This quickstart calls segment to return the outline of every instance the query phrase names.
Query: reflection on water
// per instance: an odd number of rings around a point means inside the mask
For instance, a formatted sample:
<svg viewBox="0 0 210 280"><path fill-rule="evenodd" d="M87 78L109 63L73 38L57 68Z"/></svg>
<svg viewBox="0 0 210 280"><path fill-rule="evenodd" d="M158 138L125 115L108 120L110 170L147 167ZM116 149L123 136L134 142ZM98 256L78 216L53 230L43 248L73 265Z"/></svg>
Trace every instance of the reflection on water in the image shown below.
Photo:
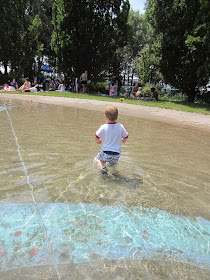
<svg viewBox="0 0 210 280"><path fill-rule="evenodd" d="M98 261L103 259L116 260L129 260L134 261L146 259L155 260L164 259L168 261L181 262L195 265L199 267L209 269L208 248L207 243L208 232L210 225L206 220L200 218L193 221L189 219L170 214L164 211L139 207L125 207L121 205L115 207L107 206L102 206L95 204L78 204L56 203L46 204L40 203L38 207L49 237L53 254L57 264L81 263ZM47 248L47 241L43 239L43 232L39 224L36 210L34 204L15 204L3 205L0 209L4 231L0 231L0 238L4 243L4 251L7 252L7 258L3 258L2 269L7 271L8 265L14 269L22 266L17 260L24 261L25 266L31 266L36 265L41 259L45 262L50 259ZM16 243L19 236L22 237L18 244L21 249L17 252L13 246L8 250L12 243ZM36 259L28 258L27 249L32 248L29 252L37 252ZM6 236L13 232L9 240ZM19 220L18 224L13 222ZM65 260L63 257L65 251Z"/></svg>
<svg viewBox="0 0 210 280"><path fill-rule="evenodd" d="M0 98L0 143L1 147L0 154L0 200L1 204L14 203L32 203L31 192L17 150L16 140L20 148L21 155L27 170L28 177L33 187L33 193L37 203L81 203L102 206L116 206L152 208L184 217L209 219L210 154L209 150L210 134L202 131L179 127L123 116L119 118L129 132L129 139L123 147L119 165L116 170L109 169L108 177L100 174L92 161L101 147L94 142L94 134L97 129L104 121L103 113L66 107L7 100L3 102ZM121 265L124 273L129 273L129 279L141 279L139 274L145 275L145 279L169 279L160 276L167 275L169 268L163 257L158 262L154 261L141 262L133 264ZM198 268L179 264L180 277L171 272L172 279L182 279L183 270L187 271L186 279L198 279L198 271L201 279L208 279L207 271ZM6 104L15 133L16 141L12 131L9 119L5 109ZM98 273L101 268L100 263L92 265ZM105 266L112 268L113 262L108 262ZM121 276L119 270L114 279ZM177 268L178 264L172 262L171 265ZM139 270L140 265L144 266Z"/></svg>

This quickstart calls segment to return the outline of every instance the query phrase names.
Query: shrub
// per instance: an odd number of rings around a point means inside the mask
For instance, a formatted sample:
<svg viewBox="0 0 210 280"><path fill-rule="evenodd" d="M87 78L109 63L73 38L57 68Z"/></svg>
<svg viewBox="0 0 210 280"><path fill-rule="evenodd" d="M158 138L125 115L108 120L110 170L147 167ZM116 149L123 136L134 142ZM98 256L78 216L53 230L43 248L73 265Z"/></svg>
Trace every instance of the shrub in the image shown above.
<svg viewBox="0 0 210 280"><path fill-rule="evenodd" d="M126 91L125 87L122 86L120 89L120 94L124 95Z"/></svg>
<svg viewBox="0 0 210 280"><path fill-rule="evenodd" d="M98 93L102 94L105 93L105 87L107 84L108 83L102 82L94 82L96 83L91 82L88 84L89 92L90 93Z"/></svg>
<svg viewBox="0 0 210 280"><path fill-rule="evenodd" d="M149 83L145 84L142 88L144 97L150 97L151 95L151 88L155 86L153 85L152 85Z"/></svg>

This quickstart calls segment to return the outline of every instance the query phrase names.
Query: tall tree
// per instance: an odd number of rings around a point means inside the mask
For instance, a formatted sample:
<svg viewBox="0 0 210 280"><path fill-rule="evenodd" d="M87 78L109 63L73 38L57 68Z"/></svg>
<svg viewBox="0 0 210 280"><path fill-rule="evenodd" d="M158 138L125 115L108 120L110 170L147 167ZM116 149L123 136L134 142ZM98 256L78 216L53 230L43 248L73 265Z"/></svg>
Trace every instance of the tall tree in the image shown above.
<svg viewBox="0 0 210 280"><path fill-rule="evenodd" d="M156 34L161 36L161 43L160 52L161 58L160 65L160 69L163 75L165 82L170 84L182 90L188 97L188 101L194 102L196 93L201 86L205 86L208 82L210 75L210 62L209 64L210 50L209 46L210 44L210 16L209 12L210 8L210 2L207 0L147 0L147 13L153 26L154 26Z"/></svg>
<svg viewBox="0 0 210 280"><path fill-rule="evenodd" d="M145 15L146 14L140 14L137 10L137 12L130 10L128 19L129 31L128 42L124 48L123 51L124 70L129 73L134 73L139 75L140 76L140 82L143 83L142 75L142 71L139 71L139 55L145 47L146 46L150 45L153 43L152 32L152 28L150 24L149 24ZM148 74L147 72L146 75Z"/></svg>
<svg viewBox="0 0 210 280"><path fill-rule="evenodd" d="M32 69L31 73L35 74L36 73L39 77L39 71L44 60L48 59L51 64L55 63L55 54L51 47L51 37L53 29L52 20L52 8L55 0L27 0L27 5L26 16L28 20L28 25L26 29L29 42L31 48L27 48L27 52L25 57L27 62L27 56L28 58L28 65L26 71L28 72L30 68Z"/></svg>
<svg viewBox="0 0 210 280"><path fill-rule="evenodd" d="M4 66L5 70L5 73L7 73L7 68L9 64L12 64L12 67L16 68L21 59L22 55L21 51L22 49L22 40L24 36L25 16L26 1L23 0L19 1L5 0L1 0L1 14L0 27L1 31L0 50L0 60ZM17 63L14 63L14 59L16 59Z"/></svg>
<svg viewBox="0 0 210 280"><path fill-rule="evenodd" d="M26 76L34 77L36 73L35 61L35 57L38 56L43 49L43 44L40 40L41 34L43 29L42 26L42 22L38 14L34 17L34 18L31 24L28 26L26 34L26 39L24 42L24 47L25 51L23 59L22 57L21 65L24 70L25 77Z"/></svg>
<svg viewBox="0 0 210 280"><path fill-rule="evenodd" d="M147 83L156 84L163 80L162 74L161 74L159 69L160 63L160 45L157 40L151 44L146 44L142 50L141 50L136 58L136 66L139 76L139 80L142 85L146 84Z"/></svg>
<svg viewBox="0 0 210 280"><path fill-rule="evenodd" d="M27 13L30 18L30 22L33 22L35 15L39 15L40 18L42 23L42 31L40 35L40 40L43 44L43 55L51 56L55 55L50 47L51 41L51 37L53 29L52 20L52 10L55 0L28 0L27 11Z"/></svg>
<svg viewBox="0 0 210 280"><path fill-rule="evenodd" d="M37 56L50 55L51 51L50 45L52 29L52 7L54 0L22 0L18 1L10 0L1 0L1 6L2 14L0 22L1 33L0 48L0 60L5 68L5 72L7 72L7 66L9 66L14 75L19 76L23 74L29 76L33 77L35 73L35 57Z"/></svg>
<svg viewBox="0 0 210 280"><path fill-rule="evenodd" d="M118 47L125 45L127 37L127 22L130 5L128 0L109 0L105 1L101 0L57 0L54 5L53 14L53 21L54 29L52 37L52 45L57 55L59 68L66 74L79 76L84 70L88 70L91 78L96 80L101 73L109 68L110 63L112 63L116 51Z"/></svg>

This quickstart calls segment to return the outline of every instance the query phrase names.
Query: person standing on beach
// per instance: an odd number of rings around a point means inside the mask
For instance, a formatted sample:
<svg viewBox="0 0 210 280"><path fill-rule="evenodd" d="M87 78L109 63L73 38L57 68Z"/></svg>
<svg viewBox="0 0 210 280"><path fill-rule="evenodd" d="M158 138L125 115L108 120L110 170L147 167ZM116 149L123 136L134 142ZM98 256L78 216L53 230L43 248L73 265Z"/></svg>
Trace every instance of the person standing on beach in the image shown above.
<svg viewBox="0 0 210 280"><path fill-rule="evenodd" d="M78 93L78 78L76 76L75 81L75 92Z"/></svg>
<svg viewBox="0 0 210 280"><path fill-rule="evenodd" d="M80 79L80 81L82 85L83 89L83 93L86 93L87 88L88 76L87 77L88 72L86 70L85 72L81 74Z"/></svg>
<svg viewBox="0 0 210 280"><path fill-rule="evenodd" d="M119 97L120 93L120 90L122 86L122 84L121 80L119 76L115 76L115 78L114 76L117 88L117 94Z"/></svg>
<svg viewBox="0 0 210 280"><path fill-rule="evenodd" d="M158 101L158 94L155 88L151 88L151 91L152 95L151 99L154 100Z"/></svg>

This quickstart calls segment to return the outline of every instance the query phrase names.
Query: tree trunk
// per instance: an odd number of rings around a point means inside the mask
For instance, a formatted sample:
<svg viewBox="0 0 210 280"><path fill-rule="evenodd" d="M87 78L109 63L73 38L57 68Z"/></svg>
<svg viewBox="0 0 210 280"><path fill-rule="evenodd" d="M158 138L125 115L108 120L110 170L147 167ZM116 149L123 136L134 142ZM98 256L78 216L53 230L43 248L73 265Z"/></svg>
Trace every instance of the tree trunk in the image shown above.
<svg viewBox="0 0 210 280"><path fill-rule="evenodd" d="M4 61L3 63L4 69L5 72L3 73L8 74L8 70L7 69L8 63Z"/></svg>
<svg viewBox="0 0 210 280"><path fill-rule="evenodd" d="M193 94L189 94L188 97L188 102L193 103L194 103L195 97L195 95Z"/></svg>
<svg viewBox="0 0 210 280"><path fill-rule="evenodd" d="M189 87L189 91L187 93L188 98L188 102L194 103L195 99L196 91L196 85L195 84L191 84Z"/></svg>
<svg viewBox="0 0 210 280"><path fill-rule="evenodd" d="M38 64L37 77L37 81L39 81L40 74L40 70L42 65L42 62L40 58L38 60Z"/></svg>

